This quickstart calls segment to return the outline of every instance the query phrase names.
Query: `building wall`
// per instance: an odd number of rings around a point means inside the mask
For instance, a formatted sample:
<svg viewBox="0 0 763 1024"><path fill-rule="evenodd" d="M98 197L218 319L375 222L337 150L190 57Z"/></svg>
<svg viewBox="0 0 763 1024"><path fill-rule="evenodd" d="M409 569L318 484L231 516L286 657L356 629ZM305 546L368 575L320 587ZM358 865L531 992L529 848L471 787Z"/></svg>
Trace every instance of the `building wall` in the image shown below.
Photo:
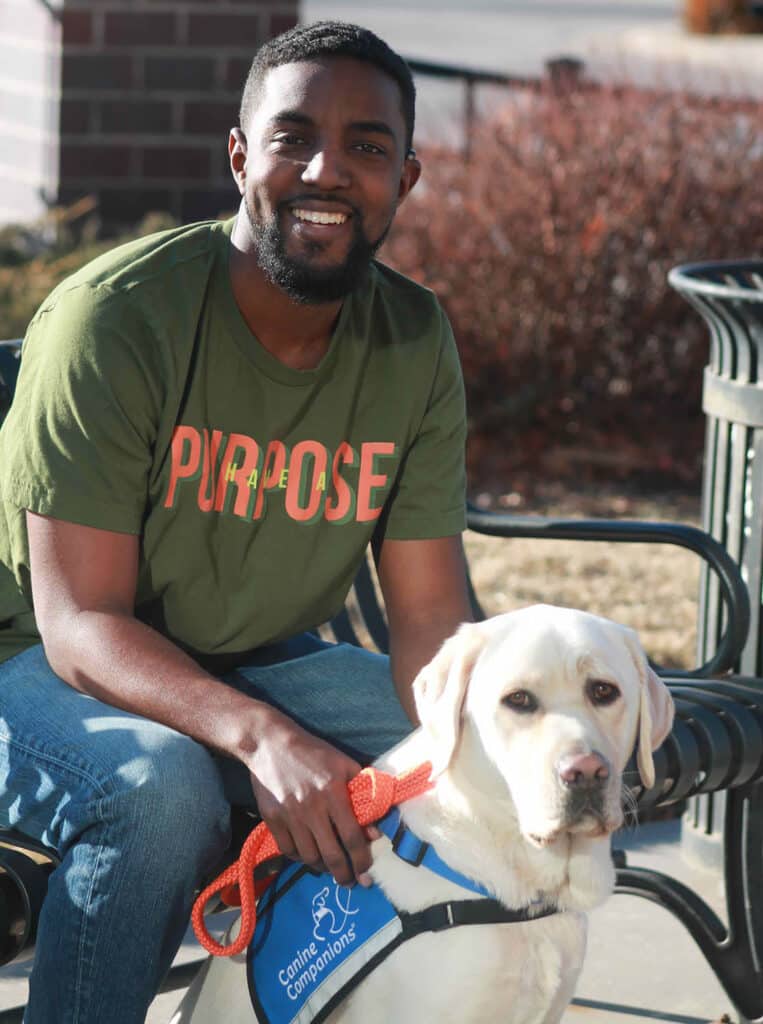
<svg viewBox="0 0 763 1024"><path fill-rule="evenodd" d="M57 6L38 0L3 0L2 6L33 13L36 69L21 76L39 83L43 63L50 88L34 117L48 119L45 147L50 173L45 185L56 202L68 205L89 194L97 195L101 215L106 223L132 223L149 210L166 210L182 220L201 219L235 208L238 198L228 170L226 142L229 128L236 124L239 95L255 50L267 39L297 23L298 0L58 0ZM38 123L19 127L19 110L8 142L12 168L24 163L22 153ZM0 68L15 45L14 26L0 24ZM25 104L18 91L12 103Z"/></svg>
<svg viewBox="0 0 763 1024"><path fill-rule="evenodd" d="M58 145L61 51L61 30L59 20L39 0L0 0L0 223L29 221L39 217L55 199L58 185Z"/></svg>

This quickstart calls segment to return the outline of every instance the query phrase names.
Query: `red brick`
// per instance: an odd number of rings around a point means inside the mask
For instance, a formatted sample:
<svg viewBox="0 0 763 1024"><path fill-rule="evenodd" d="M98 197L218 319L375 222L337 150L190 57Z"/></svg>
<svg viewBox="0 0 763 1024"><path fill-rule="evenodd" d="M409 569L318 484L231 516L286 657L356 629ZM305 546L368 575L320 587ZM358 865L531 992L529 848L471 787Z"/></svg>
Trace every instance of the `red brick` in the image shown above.
<svg viewBox="0 0 763 1024"><path fill-rule="evenodd" d="M139 13L107 12L105 24L105 44L111 46L140 46L167 45L176 41L175 19L173 13Z"/></svg>
<svg viewBox="0 0 763 1024"><path fill-rule="evenodd" d="M210 151L205 148L174 146L146 148L143 153L143 176L153 178L192 179L203 179L208 177L210 172Z"/></svg>
<svg viewBox="0 0 763 1024"><path fill-rule="evenodd" d="M268 37L271 38L281 34L296 26L298 22L297 15L271 14L268 26Z"/></svg>
<svg viewBox="0 0 763 1024"><path fill-rule="evenodd" d="M238 124L238 103L205 101L203 102L186 102L183 112L183 130L186 134L195 135L220 135L227 134L228 130Z"/></svg>
<svg viewBox="0 0 763 1024"><path fill-rule="evenodd" d="M215 60L204 57L161 57L153 56L146 58L145 68L146 86L150 89L161 90L206 92L214 88L215 76Z"/></svg>
<svg viewBox="0 0 763 1024"><path fill-rule="evenodd" d="M88 134L90 123L90 103L85 100L62 99L60 107L60 129L63 134Z"/></svg>
<svg viewBox="0 0 763 1024"><path fill-rule="evenodd" d="M169 102L152 99L148 100L142 99L108 99L102 101L100 105L101 113L100 124L102 132L108 134L123 134L136 133L140 134L165 133L170 132L172 125L172 108Z"/></svg>
<svg viewBox="0 0 763 1024"><path fill-rule="evenodd" d="M91 44L93 40L93 32L92 17L90 11L64 10L61 14L62 33L64 46L71 45L84 45Z"/></svg>
<svg viewBox="0 0 763 1024"><path fill-rule="evenodd" d="M79 178L124 177L130 173L130 148L125 146L91 145L68 144L64 143L61 148L61 176L65 179Z"/></svg>
<svg viewBox="0 0 763 1024"><path fill-rule="evenodd" d="M217 46L258 47L263 40L260 28L260 19L257 14L197 14L191 13L189 17L189 29L188 42L192 45Z"/></svg>
<svg viewBox="0 0 763 1024"><path fill-rule="evenodd" d="M132 84L132 59L126 55L107 56L99 55L82 55L64 54L62 65L62 86L64 90L72 88L105 89L120 89L129 88Z"/></svg>
<svg viewBox="0 0 763 1024"><path fill-rule="evenodd" d="M252 63L252 57L230 57L226 63L224 78L224 84L226 89L233 90L240 93L242 91Z"/></svg>

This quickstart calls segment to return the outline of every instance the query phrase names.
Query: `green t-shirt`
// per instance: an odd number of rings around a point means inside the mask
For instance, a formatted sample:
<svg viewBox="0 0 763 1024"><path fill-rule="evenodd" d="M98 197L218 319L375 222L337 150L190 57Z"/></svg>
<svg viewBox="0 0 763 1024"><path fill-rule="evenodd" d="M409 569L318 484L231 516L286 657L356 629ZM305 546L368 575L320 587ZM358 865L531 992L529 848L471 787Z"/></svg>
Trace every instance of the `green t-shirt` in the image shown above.
<svg viewBox="0 0 763 1024"><path fill-rule="evenodd" d="M462 380L451 330L432 293L375 262L365 284L345 300L330 346L318 368L302 372L286 367L261 346L245 324L232 295L228 266L233 221L197 224L137 240L94 261L61 284L38 310L25 338L15 400L0 433L0 661L39 641L32 609L25 509L71 522L141 536L135 614L197 657L239 654L318 625L339 611L375 528L394 539L435 538L463 530L465 417Z"/></svg>

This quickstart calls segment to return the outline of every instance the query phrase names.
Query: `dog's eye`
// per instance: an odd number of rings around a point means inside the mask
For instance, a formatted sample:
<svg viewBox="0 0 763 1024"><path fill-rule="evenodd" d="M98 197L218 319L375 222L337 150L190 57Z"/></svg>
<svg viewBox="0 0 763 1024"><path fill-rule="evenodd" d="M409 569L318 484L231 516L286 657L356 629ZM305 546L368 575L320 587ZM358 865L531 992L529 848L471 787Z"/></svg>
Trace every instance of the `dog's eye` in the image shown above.
<svg viewBox="0 0 763 1024"><path fill-rule="evenodd" d="M607 705L612 703L618 699L620 695L620 690L615 684L602 680L592 679L588 680L586 689L590 700L597 705Z"/></svg>
<svg viewBox="0 0 763 1024"><path fill-rule="evenodd" d="M521 712L531 712L536 711L538 706L537 702L532 694L525 690L515 690L503 697L502 701L505 705L513 710Z"/></svg>

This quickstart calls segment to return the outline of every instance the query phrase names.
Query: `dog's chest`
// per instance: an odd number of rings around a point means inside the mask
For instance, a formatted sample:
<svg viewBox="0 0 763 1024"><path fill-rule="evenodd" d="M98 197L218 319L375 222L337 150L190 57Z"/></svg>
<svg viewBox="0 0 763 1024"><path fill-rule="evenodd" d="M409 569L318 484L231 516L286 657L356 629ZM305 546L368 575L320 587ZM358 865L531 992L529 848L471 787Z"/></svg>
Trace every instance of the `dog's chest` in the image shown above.
<svg viewBox="0 0 763 1024"><path fill-rule="evenodd" d="M446 933L422 934L393 952L327 1020L327 1024L386 1024L393 1019L397 1024L419 1024L423 1021L436 1021L440 1024L481 1024L485 1021L499 1021L503 1024L547 1024L549 1010L558 1002L565 1006L571 996L583 959L585 944L585 920L583 915L566 914L533 922L457 928Z"/></svg>

